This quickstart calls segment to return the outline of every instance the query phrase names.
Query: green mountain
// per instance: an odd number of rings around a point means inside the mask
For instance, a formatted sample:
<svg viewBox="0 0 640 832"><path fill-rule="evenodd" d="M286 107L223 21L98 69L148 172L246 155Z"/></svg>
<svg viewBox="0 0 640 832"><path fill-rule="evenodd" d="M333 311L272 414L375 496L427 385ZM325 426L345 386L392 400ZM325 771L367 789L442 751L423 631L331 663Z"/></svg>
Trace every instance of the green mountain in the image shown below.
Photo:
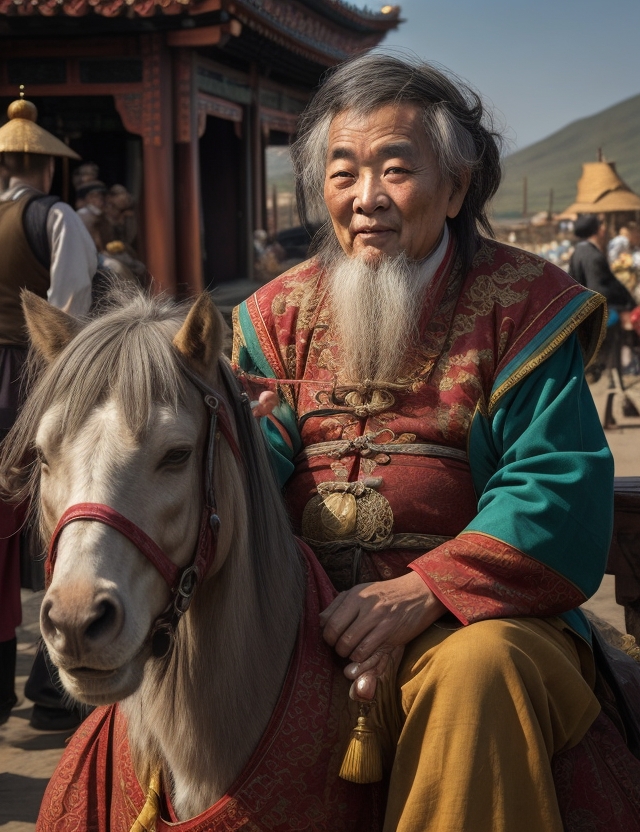
<svg viewBox="0 0 640 832"><path fill-rule="evenodd" d="M504 161L504 180L493 202L492 213L496 219L521 217L523 208L523 178L527 177L527 215L548 210L550 189L553 189L553 212L559 212L575 201L577 179L581 176L583 162L597 161L598 148L602 148L604 160L615 162L618 174L635 192L640 193L640 94L592 116L575 121L547 138L510 155Z"/></svg>

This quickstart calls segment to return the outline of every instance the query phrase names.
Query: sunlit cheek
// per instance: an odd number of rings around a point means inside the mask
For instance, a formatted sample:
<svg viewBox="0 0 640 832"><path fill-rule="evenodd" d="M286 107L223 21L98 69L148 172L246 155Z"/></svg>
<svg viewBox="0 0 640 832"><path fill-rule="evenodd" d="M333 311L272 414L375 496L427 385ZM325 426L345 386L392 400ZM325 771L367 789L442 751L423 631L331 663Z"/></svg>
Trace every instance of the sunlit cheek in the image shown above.
<svg viewBox="0 0 640 832"><path fill-rule="evenodd" d="M42 518L46 527L52 531L62 513L64 500L64 490L61 486L60 482L53 478L51 473L42 471L40 478L40 506Z"/></svg>
<svg viewBox="0 0 640 832"><path fill-rule="evenodd" d="M199 525L202 501L200 483L192 476L176 476L161 477L160 488L156 493L154 512L155 518L154 525L161 532L161 536L166 553L176 561L184 561L190 557L196 541Z"/></svg>

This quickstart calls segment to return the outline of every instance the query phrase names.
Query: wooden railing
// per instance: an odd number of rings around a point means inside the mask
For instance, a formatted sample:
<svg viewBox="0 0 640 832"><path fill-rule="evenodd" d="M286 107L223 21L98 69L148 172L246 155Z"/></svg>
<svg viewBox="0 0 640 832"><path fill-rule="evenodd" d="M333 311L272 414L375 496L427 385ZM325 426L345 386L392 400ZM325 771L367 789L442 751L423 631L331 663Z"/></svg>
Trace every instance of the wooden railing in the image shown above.
<svg viewBox="0 0 640 832"><path fill-rule="evenodd" d="M640 644L640 477L617 477L614 482L614 530L606 572L615 576L615 587L616 601L624 607L627 631L636 637Z"/></svg>

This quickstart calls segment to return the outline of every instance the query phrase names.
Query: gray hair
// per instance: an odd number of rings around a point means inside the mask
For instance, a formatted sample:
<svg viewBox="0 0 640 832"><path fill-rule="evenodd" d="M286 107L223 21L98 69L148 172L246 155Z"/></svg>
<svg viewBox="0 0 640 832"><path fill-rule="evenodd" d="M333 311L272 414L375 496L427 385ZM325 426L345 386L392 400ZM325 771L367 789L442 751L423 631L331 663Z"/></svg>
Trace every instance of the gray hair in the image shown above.
<svg viewBox="0 0 640 832"><path fill-rule="evenodd" d="M479 228L493 237L493 231L486 212L487 204L497 190L501 179L500 151L501 137L494 129L489 115L478 94L460 80L449 77L428 63L403 60L386 54L367 54L342 64L329 75L302 115L299 123L298 136L291 150L297 185L298 206L304 221L310 224L322 224L318 239L326 237L330 227L328 214L323 197L325 170L330 124L338 114L349 109L362 116L388 104L414 104L422 110L424 127L438 161L442 179L457 189L469 174L470 185L458 216L450 221L464 266L468 267L475 252Z"/></svg>

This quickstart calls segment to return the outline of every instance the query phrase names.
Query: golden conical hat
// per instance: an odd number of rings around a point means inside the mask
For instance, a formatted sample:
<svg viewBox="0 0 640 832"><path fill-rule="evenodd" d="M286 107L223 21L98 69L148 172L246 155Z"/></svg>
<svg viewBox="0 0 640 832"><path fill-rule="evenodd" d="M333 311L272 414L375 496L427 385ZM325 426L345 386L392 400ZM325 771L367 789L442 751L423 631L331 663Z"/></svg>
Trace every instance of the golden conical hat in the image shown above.
<svg viewBox="0 0 640 832"><path fill-rule="evenodd" d="M9 120L4 126L0 127L0 152L7 152L28 153L80 159L81 157L60 140L43 128L36 124L37 109L33 103L24 99L20 99L10 103L7 113Z"/></svg>

